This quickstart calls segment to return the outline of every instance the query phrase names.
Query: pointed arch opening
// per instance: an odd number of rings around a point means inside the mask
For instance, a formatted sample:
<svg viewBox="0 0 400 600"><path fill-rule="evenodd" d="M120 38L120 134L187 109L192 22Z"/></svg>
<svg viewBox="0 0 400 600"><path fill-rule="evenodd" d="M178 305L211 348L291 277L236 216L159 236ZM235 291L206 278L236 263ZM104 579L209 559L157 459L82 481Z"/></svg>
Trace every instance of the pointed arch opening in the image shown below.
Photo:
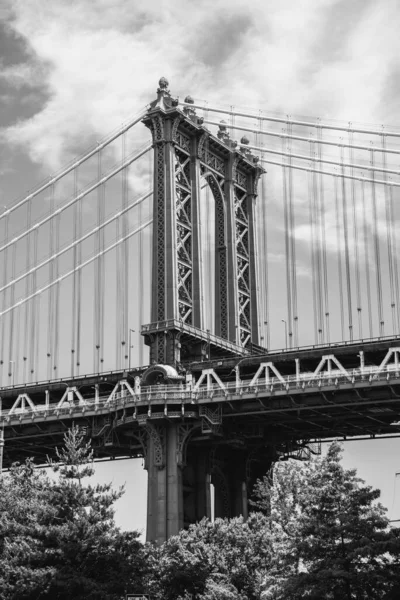
<svg viewBox="0 0 400 600"><path fill-rule="evenodd" d="M223 191L223 178L216 176L202 164L200 183L200 214L202 249L202 266L203 296L204 300L203 309L205 328L214 334L228 339L228 309L227 286L227 249L226 226L226 209Z"/></svg>

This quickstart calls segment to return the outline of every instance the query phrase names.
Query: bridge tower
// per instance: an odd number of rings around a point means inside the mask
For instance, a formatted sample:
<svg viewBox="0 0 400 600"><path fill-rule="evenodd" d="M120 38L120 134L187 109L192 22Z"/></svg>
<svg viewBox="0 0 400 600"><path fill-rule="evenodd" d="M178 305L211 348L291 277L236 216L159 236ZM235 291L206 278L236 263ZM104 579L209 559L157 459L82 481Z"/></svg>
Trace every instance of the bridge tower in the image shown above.
<svg viewBox="0 0 400 600"><path fill-rule="evenodd" d="M238 151L222 122L216 138L207 129L192 107L193 101L188 95L183 111L178 108L178 101L171 96L166 78L161 78L156 99L151 105L143 121L152 131L154 150L153 264L152 275L151 323L144 326L142 332L150 349L150 362L177 366L183 361L204 359L207 353L216 356L220 353L238 355L259 342L255 229L254 216L258 180L263 170L258 164L258 159L245 150ZM211 189L215 206L215 319L213 335L207 334L204 325L204 272L202 268L200 219L201 181L206 181Z"/></svg>
<svg viewBox="0 0 400 600"><path fill-rule="evenodd" d="M258 342L258 325L255 208L257 184L263 170L258 164L258 159L245 150L238 150L222 122L217 136L212 135L205 127L192 106L193 100L188 96L182 109L169 92L167 79L161 78L156 98L142 121L151 130L154 149L154 185L151 323L143 326L142 333L150 350L151 366L143 376L141 383L143 387L161 382L178 384L183 378L182 364L222 355L238 356L247 355ZM216 452L215 433L218 426L218 415L209 414L208 419L196 420L186 413L179 421L166 418L155 422L149 418L142 422L146 435L146 464L148 471L148 506L147 539L161 543L184 526L211 514L210 480L215 484L215 516L231 516L247 512L247 499L244 491L246 456L240 450ZM211 190L215 207L215 300L213 333L205 330L204 282L206 274L202 270L202 242L200 216L201 188L206 182Z"/></svg>

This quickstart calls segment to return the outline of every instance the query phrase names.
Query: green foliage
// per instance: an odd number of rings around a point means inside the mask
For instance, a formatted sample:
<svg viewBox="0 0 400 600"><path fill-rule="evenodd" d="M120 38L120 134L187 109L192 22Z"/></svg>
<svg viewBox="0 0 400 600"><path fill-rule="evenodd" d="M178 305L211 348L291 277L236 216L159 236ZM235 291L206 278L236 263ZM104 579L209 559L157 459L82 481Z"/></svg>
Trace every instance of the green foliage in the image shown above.
<svg viewBox="0 0 400 600"><path fill-rule="evenodd" d="M40 592L48 587L49 582L55 571L53 567L46 559L46 553L45 542L47 534L47 529L54 516L54 511L51 505L50 482L46 474L35 469L29 458L23 465L13 465L8 475L0 478L0 587L2 599L39 597Z"/></svg>
<svg viewBox="0 0 400 600"><path fill-rule="evenodd" d="M148 554L152 572L148 582L149 588L155 598L170 600L185 597L185 593L202 600L210 600L217 598L252 600L259 597L262 575L272 559L267 519L262 514L254 514L245 522L242 517L232 519L217 519L213 524L206 519L173 537L160 547L148 547Z"/></svg>
<svg viewBox="0 0 400 600"><path fill-rule="evenodd" d="M357 477L355 470L346 470L340 465L341 449L338 444L332 444L325 457L302 466L291 462L278 464L275 468L273 486L266 482L265 486L259 485L257 489L258 503L271 504L270 514L274 559L264 582L263 599L292 600L307 598L334 600L345 599L370 600L382 598L399 579L400 540L397 530L390 530L384 507L376 502L380 494Z"/></svg>
<svg viewBox="0 0 400 600"><path fill-rule="evenodd" d="M65 436L63 448L57 452L59 463L51 465L58 476L54 481L33 466L29 460L24 466L13 466L9 477L2 479L0 504L0 570L1 598L5 600L51 599L66 600L70 599L117 600L133 589L142 589L142 575L145 571L143 549L136 532L123 533L115 526L113 504L122 494L124 490L113 491L110 484L92 486L84 480L93 474L92 453L81 431L74 426Z"/></svg>
<svg viewBox="0 0 400 600"><path fill-rule="evenodd" d="M397 598L400 585L400 530L390 529L384 508L378 503L379 493L356 476L356 472L341 467L341 447L333 443L325 457L306 463L287 461L276 463L272 474L256 484L253 506L256 510L249 518L219 519L212 523L206 519L173 537L160 547L140 544L137 532L123 533L114 524L114 504L124 490L113 490L110 485L90 485L93 469L92 450L80 430L74 426L65 436L64 447L57 452L58 462L51 465L56 474L54 479L28 461L23 465L14 465L8 475L0 479L0 600L65 600L69 599L120 600L129 591L151 593L154 600L321 600L367 600Z"/></svg>

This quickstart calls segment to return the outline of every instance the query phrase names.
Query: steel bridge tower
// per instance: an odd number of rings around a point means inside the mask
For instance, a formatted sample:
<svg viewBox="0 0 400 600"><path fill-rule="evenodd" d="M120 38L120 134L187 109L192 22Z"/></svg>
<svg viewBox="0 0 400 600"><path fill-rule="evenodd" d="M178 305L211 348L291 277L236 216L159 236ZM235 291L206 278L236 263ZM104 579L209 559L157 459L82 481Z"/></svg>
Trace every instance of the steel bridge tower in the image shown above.
<svg viewBox="0 0 400 600"><path fill-rule="evenodd" d="M203 359L207 351L205 338L203 282L200 223L201 180L206 181L211 189L215 205L215 320L212 346L215 354L219 346L226 355L227 341L233 354L240 354L243 348L258 344L259 332L257 298L257 280L254 212L258 181L263 170L258 164L258 158L245 151L238 151L222 123L217 138L203 126L203 119L196 116L195 110L185 106L182 110L178 109L178 102L169 94L167 81L163 77L159 83L157 100L153 102L143 121L152 131L154 150L154 186L151 324L146 326L144 332L150 351L151 362L177 366L181 361ZM188 96L184 101L190 104L194 101Z"/></svg>
<svg viewBox="0 0 400 600"><path fill-rule="evenodd" d="M142 377L142 386L168 381L175 383L182 381L181 364L213 357L246 355L258 345L259 335L257 284L255 204L257 195L257 184L263 171L255 157L245 149L238 151L222 121L217 137L211 134L191 106L193 100L188 95L183 109L178 109L178 101L171 96L166 78L161 78L156 98L142 122L151 130L154 148L154 183L151 323L143 326L142 333L150 350L150 368ZM230 516L247 513L245 454L239 450L228 452L224 449L217 465L215 440L206 436L195 443L196 426L166 420L158 425L148 423L149 433L147 468L149 473L147 538L161 542L187 524L210 514L209 482L212 475L216 497L216 516ZM201 181L206 182L211 190L215 207L215 321L213 334L205 330L204 280L206 274L202 270L202 243L200 217ZM210 434L213 427L213 419L210 415Z"/></svg>

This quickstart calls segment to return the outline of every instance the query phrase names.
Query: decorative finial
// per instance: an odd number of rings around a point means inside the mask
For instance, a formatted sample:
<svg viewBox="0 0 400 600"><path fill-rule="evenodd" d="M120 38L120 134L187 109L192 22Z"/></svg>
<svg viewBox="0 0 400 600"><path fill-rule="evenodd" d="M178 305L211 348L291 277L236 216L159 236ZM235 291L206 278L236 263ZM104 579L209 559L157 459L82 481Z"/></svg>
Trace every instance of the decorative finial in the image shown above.
<svg viewBox="0 0 400 600"><path fill-rule="evenodd" d="M190 119L197 124L202 124L201 123L199 123L199 119L196 115L195 107L191 106L187 106L187 105L191 105L195 104L193 98L189 95L187 95L184 100L185 105L183 108L183 113Z"/></svg>
<svg viewBox="0 0 400 600"><path fill-rule="evenodd" d="M160 90L165 91L169 90L168 89L169 84L168 80L164 77L161 77L159 81L159 86Z"/></svg>
<svg viewBox="0 0 400 600"><path fill-rule="evenodd" d="M227 144L230 144L230 136L228 131L227 130L226 121L222 120L221 120L219 126L218 124L219 130L217 136L220 140Z"/></svg>

